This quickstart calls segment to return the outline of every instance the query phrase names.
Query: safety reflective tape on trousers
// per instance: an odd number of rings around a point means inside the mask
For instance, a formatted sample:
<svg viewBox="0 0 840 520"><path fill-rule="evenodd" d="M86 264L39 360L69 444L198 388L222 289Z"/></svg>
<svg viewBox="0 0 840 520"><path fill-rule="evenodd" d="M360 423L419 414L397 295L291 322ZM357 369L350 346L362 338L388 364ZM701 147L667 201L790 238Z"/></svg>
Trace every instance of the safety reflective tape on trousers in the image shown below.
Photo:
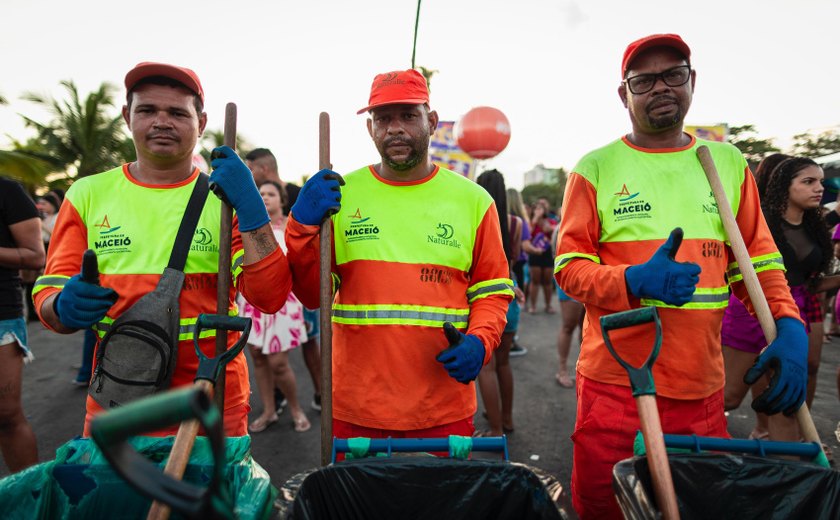
<svg viewBox="0 0 840 520"><path fill-rule="evenodd" d="M356 325L391 325L395 324L440 327L446 322L450 322L458 328L467 327L469 316L469 308L459 309L420 306L396 305L352 305L336 304L333 309L332 321L336 323Z"/></svg>

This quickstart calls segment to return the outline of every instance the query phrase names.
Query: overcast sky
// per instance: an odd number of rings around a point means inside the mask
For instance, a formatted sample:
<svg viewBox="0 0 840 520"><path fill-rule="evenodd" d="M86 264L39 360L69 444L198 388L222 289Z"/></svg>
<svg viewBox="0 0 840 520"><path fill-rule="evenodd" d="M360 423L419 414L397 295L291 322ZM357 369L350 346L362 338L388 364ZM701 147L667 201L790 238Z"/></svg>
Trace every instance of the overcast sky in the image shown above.
<svg viewBox="0 0 840 520"><path fill-rule="evenodd" d="M512 138L505 152L481 165L505 172L509 184L520 188L523 173L537 163L569 169L585 153L629 131L629 119L617 95L622 52L630 41L651 33L678 32L690 46L698 78L694 100L687 124L756 124L762 137L773 137L784 148L795 133L831 129L840 124L837 22L840 17L838 0L708 0L703 2L591 0L422 0L416 64L439 70L432 80L432 106L444 120L457 120L473 106L488 105L501 109L511 122ZM204 84L210 128L222 129L226 102L238 104L238 131L251 145L271 148L278 158L282 178L294 181L318 169L317 128L319 111L329 112L332 126L332 161L337 172L349 171L379 159L357 110L366 105L374 74L410 67L416 0L241 1L147 0L142 2L31 0L1 0L4 24L0 36L3 59L0 92L12 105L0 108L0 147L8 144L7 134L22 140L27 137L18 112L46 121L46 116L18 97L27 90L60 97L59 81L72 78L85 94L106 80L119 86L122 101L124 74L139 61L162 61L194 68Z"/></svg>

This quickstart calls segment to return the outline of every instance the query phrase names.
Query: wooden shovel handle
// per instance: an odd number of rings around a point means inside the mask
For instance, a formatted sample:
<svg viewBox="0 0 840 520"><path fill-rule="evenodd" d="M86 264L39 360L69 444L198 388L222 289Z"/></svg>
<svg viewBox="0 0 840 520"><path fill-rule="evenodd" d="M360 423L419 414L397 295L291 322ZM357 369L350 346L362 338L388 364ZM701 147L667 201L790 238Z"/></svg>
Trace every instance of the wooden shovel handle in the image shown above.
<svg viewBox="0 0 840 520"><path fill-rule="evenodd" d="M191 452L198 434L200 425L198 419L192 419L181 423L163 473L181 480L188 464ZM165 520L169 518L171 511L170 507L162 502L154 501L147 515L147 520ZM202 379L195 383L195 387L205 391L211 398L213 395L213 386L209 381Z"/></svg>
<svg viewBox="0 0 840 520"><path fill-rule="evenodd" d="M331 318L333 294L331 265L332 253L332 222L328 215L320 225L320 334L322 405L321 416L321 465L325 466L330 463L332 455L332 337ZM319 118L319 169L328 169L332 167L330 160L330 126L329 115L325 112L321 112Z"/></svg>
<svg viewBox="0 0 840 520"><path fill-rule="evenodd" d="M636 398L636 403L646 450L648 466L651 472L655 496L659 508L665 520L680 519L679 511L660 421L656 403L655 395L642 395Z"/></svg>
<svg viewBox="0 0 840 520"><path fill-rule="evenodd" d="M706 146L699 146L696 153L711 187L726 234L729 240L757 317L768 344L776 338L777 334L775 323L748 252L729 203L714 162L710 152ZM815 442L821 447L820 439L807 405L803 402L796 415L803 438L809 442Z"/></svg>

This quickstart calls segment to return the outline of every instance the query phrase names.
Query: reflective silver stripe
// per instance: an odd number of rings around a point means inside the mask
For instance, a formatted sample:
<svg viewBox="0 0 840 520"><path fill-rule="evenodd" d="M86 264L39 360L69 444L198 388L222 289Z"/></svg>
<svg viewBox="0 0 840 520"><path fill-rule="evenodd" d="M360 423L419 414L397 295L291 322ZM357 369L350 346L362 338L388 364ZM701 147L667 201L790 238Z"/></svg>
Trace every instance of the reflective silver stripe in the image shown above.
<svg viewBox="0 0 840 520"><path fill-rule="evenodd" d="M560 268L569 262L580 257L565 257L558 260L556 267Z"/></svg>
<svg viewBox="0 0 840 520"><path fill-rule="evenodd" d="M756 270L776 264L784 268L784 263L782 257L778 257L770 259L755 262L753 264L753 266ZM732 278L739 276L741 276L741 269L737 266L728 271L728 275Z"/></svg>
<svg viewBox="0 0 840 520"><path fill-rule="evenodd" d="M484 294L492 293L496 293L506 291L513 291L513 284L500 283L499 284L487 285L471 291L467 291L467 297L468 301L471 301L477 297Z"/></svg>
<svg viewBox="0 0 840 520"><path fill-rule="evenodd" d="M194 335L195 326L194 322L189 324L183 324L179 326L179 336L185 334ZM95 327L99 332L106 333L111 329L113 322L100 322L95 325ZM215 329L206 329L202 331L204 335L205 334Z"/></svg>
<svg viewBox="0 0 840 520"><path fill-rule="evenodd" d="M673 308L692 309L707 309L724 308L728 305L729 295L729 291L722 293L712 293L694 294L689 301L682 305L678 306L667 304L659 300L644 298L641 299L641 304L645 306L651 306Z"/></svg>
<svg viewBox="0 0 840 520"><path fill-rule="evenodd" d="M693 303L713 303L728 302L729 298L729 292L717 294L694 294L689 302Z"/></svg>
<svg viewBox="0 0 840 520"><path fill-rule="evenodd" d="M70 279L66 277L51 277L41 276L36 281L35 286L40 286L63 287Z"/></svg>
<svg viewBox="0 0 840 520"><path fill-rule="evenodd" d="M355 319L400 319L413 320L436 321L440 322L449 321L455 323L468 323L468 315L451 313L437 312L402 310L349 310L333 309L333 316L338 318Z"/></svg>
<svg viewBox="0 0 840 520"><path fill-rule="evenodd" d="M234 261L232 267L232 271L234 271L239 268L241 267L241 266L244 262L244 255L241 255Z"/></svg>

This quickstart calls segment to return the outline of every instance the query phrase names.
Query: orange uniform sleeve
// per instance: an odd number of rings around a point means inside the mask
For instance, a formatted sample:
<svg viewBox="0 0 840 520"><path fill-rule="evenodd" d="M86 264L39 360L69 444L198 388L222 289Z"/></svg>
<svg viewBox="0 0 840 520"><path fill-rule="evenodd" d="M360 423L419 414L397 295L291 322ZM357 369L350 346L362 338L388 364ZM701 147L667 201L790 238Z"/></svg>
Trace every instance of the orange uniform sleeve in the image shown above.
<svg viewBox="0 0 840 520"><path fill-rule="evenodd" d="M288 259L292 276L293 291L306 308L313 309L319 308L320 303L320 234L319 236L320 226L302 224L295 220L292 214L288 219L285 234ZM336 273L335 254L333 246L332 257L332 272Z"/></svg>
<svg viewBox="0 0 840 520"><path fill-rule="evenodd" d="M599 243L601 231L600 220L597 209L597 193L591 183L582 176L574 173L569 177L565 190L558 236L555 265L555 277L559 285L567 295L582 303L592 304L607 310L618 311L626 310L638 306L639 300L628 291L624 276L627 265L601 265L599 254Z"/></svg>
<svg viewBox="0 0 840 520"><path fill-rule="evenodd" d="M47 279L52 276L68 278L80 273L83 255L88 243L86 227L78 212L69 199L65 199L58 214L49 247L46 265L42 279ZM49 329L55 331L41 316L41 308L47 297L60 291L60 287L51 286L46 283L43 288L39 288L34 296L35 309L43 325Z"/></svg>
<svg viewBox="0 0 840 520"><path fill-rule="evenodd" d="M469 273L471 285L490 280L506 280L511 284L509 266L504 253L497 210L495 204L490 204L476 232L476 239L472 257L472 265ZM470 305L470 315L467 333L475 335L485 347L485 364L487 363L498 346L505 326L508 306L512 298L512 294L500 293L492 293L487 296L474 300Z"/></svg>
<svg viewBox="0 0 840 520"><path fill-rule="evenodd" d="M286 302L289 293L292 287L292 279L288 260L280 247L267 256L252 264L246 264L242 266L242 275L237 278L237 288L248 302L263 312L273 314L279 311Z"/></svg>

